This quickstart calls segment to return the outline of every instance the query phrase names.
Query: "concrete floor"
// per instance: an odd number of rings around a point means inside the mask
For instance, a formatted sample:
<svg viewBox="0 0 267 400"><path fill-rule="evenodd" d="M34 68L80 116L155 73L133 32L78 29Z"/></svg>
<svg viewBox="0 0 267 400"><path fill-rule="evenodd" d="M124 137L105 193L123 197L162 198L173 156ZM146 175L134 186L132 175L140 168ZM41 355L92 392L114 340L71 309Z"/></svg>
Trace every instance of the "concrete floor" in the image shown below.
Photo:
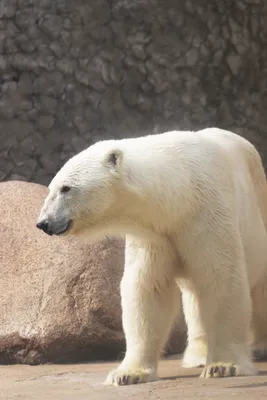
<svg viewBox="0 0 267 400"><path fill-rule="evenodd" d="M116 363L98 363L67 365L16 366L0 366L0 399L7 400L102 400L137 399L145 400L196 399L248 399L252 400L259 399L267 399L267 363L258 363L259 375L252 377L246 377L202 380L198 377L200 369L185 369L180 367L180 356L173 356L168 359L161 361L159 373L161 378L156 382L125 387L106 387L102 385L108 371L116 366Z"/></svg>

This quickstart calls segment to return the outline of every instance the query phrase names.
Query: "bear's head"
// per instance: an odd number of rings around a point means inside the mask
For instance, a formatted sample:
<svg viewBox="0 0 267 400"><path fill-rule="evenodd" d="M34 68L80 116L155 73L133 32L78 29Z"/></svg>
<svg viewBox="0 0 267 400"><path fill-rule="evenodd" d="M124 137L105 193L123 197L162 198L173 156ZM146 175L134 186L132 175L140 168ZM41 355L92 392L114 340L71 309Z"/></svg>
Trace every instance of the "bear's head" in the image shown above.
<svg viewBox="0 0 267 400"><path fill-rule="evenodd" d="M131 180L127 169L124 164L124 153L122 149L116 146L118 142L110 140L97 143L73 157L65 164L52 180L49 186L49 193L45 200L37 222L37 227L50 235L61 235L65 234L77 235L81 235L85 233L94 234L98 234L102 230L104 234L114 225L118 223L118 219L123 217L124 203L129 207L134 195L133 191L128 184ZM131 199L123 203L122 199L129 194L132 192Z"/></svg>

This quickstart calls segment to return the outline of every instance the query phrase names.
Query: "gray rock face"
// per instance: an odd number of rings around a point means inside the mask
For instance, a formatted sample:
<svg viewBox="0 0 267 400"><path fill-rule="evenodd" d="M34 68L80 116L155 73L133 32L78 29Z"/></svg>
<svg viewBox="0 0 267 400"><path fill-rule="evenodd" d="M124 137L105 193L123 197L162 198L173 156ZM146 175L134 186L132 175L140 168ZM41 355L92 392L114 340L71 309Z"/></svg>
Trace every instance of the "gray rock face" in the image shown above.
<svg viewBox="0 0 267 400"><path fill-rule="evenodd" d="M21 179L47 184L66 159L99 139L133 136L168 129L196 129L213 125L234 130L251 140L263 153L266 148L267 99L266 95L267 79L266 69L267 57L267 26L266 22L267 2L262 0L252 1L239 0L233 1L210 0L194 2L190 0L179 2L175 0L112 0L71 1L67 0L2 0L0 10L0 180Z"/></svg>

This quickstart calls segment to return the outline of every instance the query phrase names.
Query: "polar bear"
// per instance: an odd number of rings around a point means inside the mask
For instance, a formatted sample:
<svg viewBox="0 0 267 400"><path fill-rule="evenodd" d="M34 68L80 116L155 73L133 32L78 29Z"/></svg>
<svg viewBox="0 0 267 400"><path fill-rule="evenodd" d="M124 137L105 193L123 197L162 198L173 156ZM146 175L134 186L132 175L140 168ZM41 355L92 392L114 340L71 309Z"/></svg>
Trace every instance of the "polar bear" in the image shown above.
<svg viewBox="0 0 267 400"><path fill-rule="evenodd" d="M126 340L126 353L121 365L107 376L106 384L125 385L156 380L158 361L167 339L178 308L181 288L184 313L188 328L188 344L184 355L183 364L188 367L203 366L202 378L257 374L252 359L250 342L252 330L256 354L263 355L267 348L267 199L266 178L260 157L254 146L243 138L232 132L216 128L208 128L198 131L174 131L136 138L98 142L69 160L56 175L49 186L49 193L40 212L37 227L50 235L84 235L97 238L103 235L126 235L125 269L121 284L121 293L123 324Z"/></svg>

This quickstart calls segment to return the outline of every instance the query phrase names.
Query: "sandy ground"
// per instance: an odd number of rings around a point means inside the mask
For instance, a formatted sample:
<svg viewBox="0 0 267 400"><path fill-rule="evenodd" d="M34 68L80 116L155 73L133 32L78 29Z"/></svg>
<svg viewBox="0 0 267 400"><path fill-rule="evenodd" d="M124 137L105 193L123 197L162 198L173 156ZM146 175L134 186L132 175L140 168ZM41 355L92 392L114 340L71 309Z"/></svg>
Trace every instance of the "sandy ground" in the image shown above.
<svg viewBox="0 0 267 400"><path fill-rule="evenodd" d="M220 378L207 380L198 378L200 370L196 369L187 369L181 368L179 355L160 362L160 378L157 382L124 387L106 387L101 384L108 371L116 366L116 363L99 363L68 365L17 366L0 366L0 399L7 400L79 400L105 400L134 399L148 400L152 399L159 400L180 399L184 400L191 399L267 399L267 363L258 363L259 376L220 379Z"/></svg>

